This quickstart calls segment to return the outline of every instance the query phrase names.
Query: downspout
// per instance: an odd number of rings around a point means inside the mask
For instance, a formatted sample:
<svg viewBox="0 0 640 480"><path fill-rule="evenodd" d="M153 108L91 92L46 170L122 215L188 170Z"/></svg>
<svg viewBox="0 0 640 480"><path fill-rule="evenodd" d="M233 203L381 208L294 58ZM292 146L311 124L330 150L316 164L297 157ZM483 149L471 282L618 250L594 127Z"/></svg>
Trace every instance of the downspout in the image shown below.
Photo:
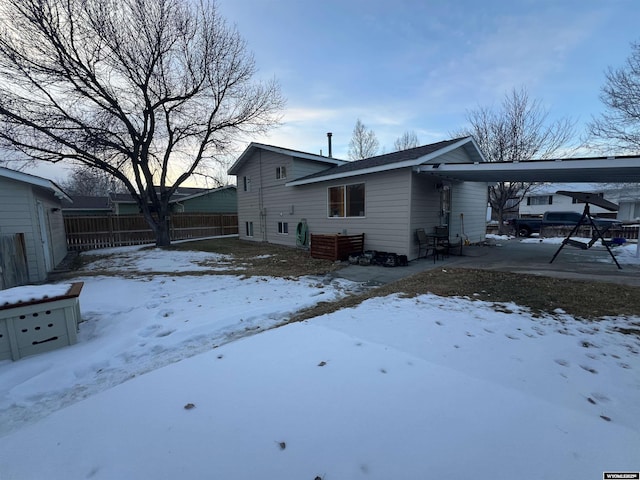
<svg viewBox="0 0 640 480"><path fill-rule="evenodd" d="M258 195L259 205L259 210L260 220L259 220L262 237L262 242L268 242L267 233L266 216L266 212L264 208L263 189L263 180L262 157L262 148L259 151L259 178L260 178Z"/></svg>

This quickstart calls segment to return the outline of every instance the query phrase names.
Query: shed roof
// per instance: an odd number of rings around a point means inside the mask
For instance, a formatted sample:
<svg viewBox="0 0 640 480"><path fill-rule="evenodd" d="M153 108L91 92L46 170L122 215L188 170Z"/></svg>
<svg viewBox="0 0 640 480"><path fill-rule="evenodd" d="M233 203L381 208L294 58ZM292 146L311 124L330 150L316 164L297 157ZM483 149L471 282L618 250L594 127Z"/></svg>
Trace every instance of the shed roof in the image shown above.
<svg viewBox="0 0 640 480"><path fill-rule="evenodd" d="M37 186L51 191L58 199L72 201L70 197L54 182L48 179L4 167L0 167L0 177L2 177Z"/></svg>

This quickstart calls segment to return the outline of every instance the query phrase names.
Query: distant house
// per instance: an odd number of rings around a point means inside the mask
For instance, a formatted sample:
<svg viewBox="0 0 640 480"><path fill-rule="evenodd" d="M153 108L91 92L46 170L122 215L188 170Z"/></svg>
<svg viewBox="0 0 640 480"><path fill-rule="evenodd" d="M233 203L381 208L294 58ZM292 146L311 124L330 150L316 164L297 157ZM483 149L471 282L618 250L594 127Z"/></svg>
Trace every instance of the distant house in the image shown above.
<svg viewBox="0 0 640 480"><path fill-rule="evenodd" d="M226 186L218 188L210 189L180 187L172 197L170 201L171 211L177 213L235 213L237 209L236 186ZM119 215L136 214L140 213L138 205L130 194L115 194L108 196L93 197L89 196L72 196L73 202L65 202L63 206L63 212L65 216L96 215L114 214Z"/></svg>
<svg viewBox="0 0 640 480"><path fill-rule="evenodd" d="M29 283L36 283L45 281L48 275L65 257L67 253L66 237L61 209L61 200L71 201L68 195L53 182L47 179L6 168L0 167L0 236L13 236L20 233L23 239Z"/></svg>
<svg viewBox="0 0 640 480"><path fill-rule="evenodd" d="M519 207L519 214L524 217L531 216L539 216L548 211L573 211L582 213L585 205L568 196L557 194L558 191L569 191L595 193L603 198L619 205L618 214L596 206L590 206L590 212L595 216L609 217L624 221L634 221L640 219L640 188L632 189L627 185L618 187L612 184L592 183L548 183L536 187L525 196Z"/></svg>
<svg viewBox="0 0 640 480"><path fill-rule="evenodd" d="M294 246L298 243L297 232L305 221L310 234L365 234L365 249L392 252L415 259L419 252L415 230L424 228L427 233L434 231L435 227L444 227L452 241L467 239L471 242L484 241L486 229L487 181L462 181L436 175L440 166L445 164L468 165L485 162L474 139L467 137L432 144L352 162L252 142L228 171L237 177L238 193L238 217L240 238Z"/></svg>

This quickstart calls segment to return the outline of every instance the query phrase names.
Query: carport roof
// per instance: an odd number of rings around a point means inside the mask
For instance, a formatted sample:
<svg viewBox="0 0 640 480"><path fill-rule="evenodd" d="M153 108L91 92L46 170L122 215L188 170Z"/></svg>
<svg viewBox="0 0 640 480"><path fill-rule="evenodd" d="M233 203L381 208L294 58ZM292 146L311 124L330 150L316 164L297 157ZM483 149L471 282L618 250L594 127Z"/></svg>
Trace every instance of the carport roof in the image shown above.
<svg viewBox="0 0 640 480"><path fill-rule="evenodd" d="M621 156L619 157L603 157L548 160L532 160L524 162L492 162L468 164L443 164L422 165L415 167L415 171L453 180L486 182L491 183L502 181L543 182L602 183L617 183L640 182L640 156Z"/></svg>

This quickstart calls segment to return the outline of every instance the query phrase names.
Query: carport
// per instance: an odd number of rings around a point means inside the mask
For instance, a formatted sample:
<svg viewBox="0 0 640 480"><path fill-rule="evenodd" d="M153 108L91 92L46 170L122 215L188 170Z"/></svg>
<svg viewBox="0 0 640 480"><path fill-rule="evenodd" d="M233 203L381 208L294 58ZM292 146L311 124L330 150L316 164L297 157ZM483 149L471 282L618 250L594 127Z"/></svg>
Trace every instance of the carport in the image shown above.
<svg viewBox="0 0 640 480"><path fill-rule="evenodd" d="M415 168L416 172L432 175L445 179L459 181L480 181L489 183L502 182L541 182L564 183L640 183L640 156L610 156L544 160L533 160L522 162L476 162L472 164L452 163L443 164L421 165ZM637 246L640 254L640 238Z"/></svg>

